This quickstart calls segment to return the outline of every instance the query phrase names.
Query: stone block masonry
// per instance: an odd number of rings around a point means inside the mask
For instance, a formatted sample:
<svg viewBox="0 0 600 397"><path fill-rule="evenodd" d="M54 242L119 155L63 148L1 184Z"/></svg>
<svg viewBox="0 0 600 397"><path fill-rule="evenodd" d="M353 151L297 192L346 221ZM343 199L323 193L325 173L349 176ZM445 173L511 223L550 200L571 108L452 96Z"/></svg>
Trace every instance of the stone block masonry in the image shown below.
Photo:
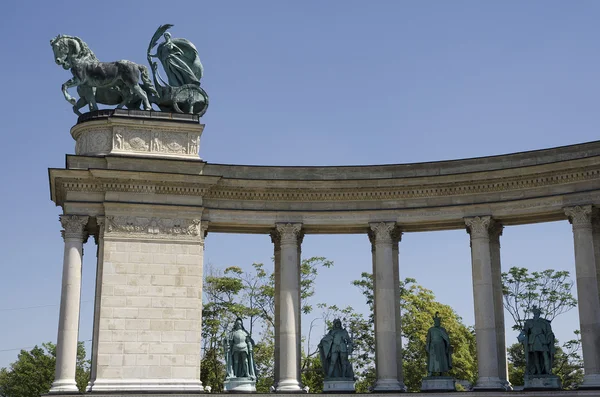
<svg viewBox="0 0 600 397"><path fill-rule="evenodd" d="M95 379L90 382L90 390L95 391L202 391L200 377L201 309L203 250L203 236L198 224L193 221L164 219L150 220L138 217L107 217L99 263L98 277L101 281L95 297L99 300L98 322L94 325L95 333L93 363Z"/></svg>

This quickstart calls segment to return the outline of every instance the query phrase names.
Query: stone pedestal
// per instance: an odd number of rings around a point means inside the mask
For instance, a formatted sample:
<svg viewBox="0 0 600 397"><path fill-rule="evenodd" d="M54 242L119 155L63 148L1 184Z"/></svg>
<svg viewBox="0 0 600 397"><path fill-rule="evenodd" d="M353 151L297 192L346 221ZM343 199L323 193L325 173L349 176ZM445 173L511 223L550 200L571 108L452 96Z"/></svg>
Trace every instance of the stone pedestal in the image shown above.
<svg viewBox="0 0 600 397"><path fill-rule="evenodd" d="M251 378L228 378L224 383L224 391L234 393L249 393L256 392L256 380Z"/></svg>
<svg viewBox="0 0 600 397"><path fill-rule="evenodd" d="M199 156L200 138L205 125L199 124L199 116L172 113L115 109L113 110L102 110L88 113L81 117L76 125L71 128L71 134L76 142L75 151L77 155L89 156L108 155L121 155L143 157L200 160Z"/></svg>
<svg viewBox="0 0 600 397"><path fill-rule="evenodd" d="M555 375L536 375L534 376L525 376L524 383L524 390L561 390L561 381L559 377Z"/></svg>
<svg viewBox="0 0 600 397"><path fill-rule="evenodd" d="M323 393L355 393L355 381L350 379L342 379L338 380L324 380Z"/></svg>
<svg viewBox="0 0 600 397"><path fill-rule="evenodd" d="M427 377L423 378L422 382L421 391L426 392L451 392L456 391L456 382L454 378L450 377L440 376L434 377Z"/></svg>

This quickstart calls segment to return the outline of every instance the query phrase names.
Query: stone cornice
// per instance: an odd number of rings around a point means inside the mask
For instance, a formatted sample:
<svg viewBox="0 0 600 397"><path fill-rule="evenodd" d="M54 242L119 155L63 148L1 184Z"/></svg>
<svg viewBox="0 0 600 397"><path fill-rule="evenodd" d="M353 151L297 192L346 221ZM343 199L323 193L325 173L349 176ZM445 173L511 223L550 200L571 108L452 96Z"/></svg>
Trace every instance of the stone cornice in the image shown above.
<svg viewBox="0 0 600 397"><path fill-rule="evenodd" d="M127 176L132 172L124 171L112 171L112 178L99 178L98 171L93 171L94 176L83 177L83 171L74 171L82 177L74 179L61 177L54 181L55 200L59 202L66 191L87 192L124 192L200 196L204 199L222 201L321 202L344 202L398 200L455 197L459 197L545 188L581 182L600 181L600 164L593 167L569 169L560 168L551 172L527 174L523 174L517 177L503 177L501 173L489 179L473 178L478 180L470 180L459 182L446 182L448 176L442 176L422 178L421 185L411 185L400 179L352 181L352 186L347 186L349 181L322 181L315 183L304 181L285 181L287 186L275 186L265 187L264 181L244 180L245 186L231 186L231 180L216 177L188 176L188 182L180 176L171 179L168 173L161 179L159 175L153 174L153 179L149 180L140 179L141 173L135 172L136 179ZM56 174L68 175L68 171L62 170ZM120 174L121 178L117 178L115 174Z"/></svg>

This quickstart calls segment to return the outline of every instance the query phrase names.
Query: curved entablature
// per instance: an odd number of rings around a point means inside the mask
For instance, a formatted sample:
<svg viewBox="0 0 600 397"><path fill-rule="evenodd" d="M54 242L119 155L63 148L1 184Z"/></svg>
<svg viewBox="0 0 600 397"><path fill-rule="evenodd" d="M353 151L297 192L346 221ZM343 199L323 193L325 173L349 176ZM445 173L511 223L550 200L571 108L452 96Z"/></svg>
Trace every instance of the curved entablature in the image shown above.
<svg viewBox="0 0 600 397"><path fill-rule="evenodd" d="M489 214L506 225L566 219L562 207L585 204L600 205L600 141L588 143L529 152L471 159L412 164L334 167L295 167L223 165L198 161L109 156L94 157L67 156L67 169L50 169L52 199L69 212L93 211L102 214L106 205L120 203L147 206L177 206L202 209L202 219L210 222L209 230L229 232L266 232L277 222L301 222L308 233L360 232L366 230L370 221L395 221L407 231L464 228L463 217Z"/></svg>

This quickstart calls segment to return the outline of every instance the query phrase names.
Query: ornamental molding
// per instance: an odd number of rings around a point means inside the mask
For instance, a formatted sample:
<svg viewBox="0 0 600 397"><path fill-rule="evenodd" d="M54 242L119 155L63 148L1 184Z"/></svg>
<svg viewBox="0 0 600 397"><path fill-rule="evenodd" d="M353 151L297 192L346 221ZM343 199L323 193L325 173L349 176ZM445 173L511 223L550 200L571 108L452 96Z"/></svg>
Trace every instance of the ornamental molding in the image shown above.
<svg viewBox="0 0 600 397"><path fill-rule="evenodd" d="M168 239L176 239L180 238L187 239L199 240L203 241L209 224L198 219L161 218L155 217L125 216L105 216L105 237L120 237L133 238L138 237L145 238Z"/></svg>
<svg viewBox="0 0 600 397"><path fill-rule="evenodd" d="M71 179L59 178L56 182L57 198L64 197L65 192L71 191L84 192L129 192L146 194L200 196L207 200L226 201L305 202L343 202L384 201L465 196L517 191L596 180L600 180L600 169L579 168L567 170L559 170L542 174L527 175L515 177L497 177L477 182L469 181L448 183L436 182L441 176L426 177L430 180L415 186L390 186L380 185L363 187L359 186L349 187L339 186L348 181L331 181L322 187L297 187L304 185L307 181L285 181L294 186L288 188L278 187L252 186L253 182L250 178L245 186L227 186L227 179L223 178L217 184L171 183L167 181L144 181L117 179ZM399 183L401 179L390 179L389 183ZM365 178L365 185L374 182ZM510 199L501 199L501 201L510 201Z"/></svg>
<svg viewBox="0 0 600 397"><path fill-rule="evenodd" d="M477 217L466 218L464 219L467 229L468 233L471 235L471 239L480 238L489 238L490 236L489 230L492 223L492 218L489 216L475 216Z"/></svg>
<svg viewBox="0 0 600 397"><path fill-rule="evenodd" d="M591 205L578 205L576 206L563 208L567 216L574 229L581 228L592 228L592 223L593 209Z"/></svg>
<svg viewBox="0 0 600 397"><path fill-rule="evenodd" d="M60 215L59 218L61 224L63 228L61 232L64 240L79 240L84 241L87 237L87 233L85 229L87 225L89 218L88 216L70 215Z"/></svg>

